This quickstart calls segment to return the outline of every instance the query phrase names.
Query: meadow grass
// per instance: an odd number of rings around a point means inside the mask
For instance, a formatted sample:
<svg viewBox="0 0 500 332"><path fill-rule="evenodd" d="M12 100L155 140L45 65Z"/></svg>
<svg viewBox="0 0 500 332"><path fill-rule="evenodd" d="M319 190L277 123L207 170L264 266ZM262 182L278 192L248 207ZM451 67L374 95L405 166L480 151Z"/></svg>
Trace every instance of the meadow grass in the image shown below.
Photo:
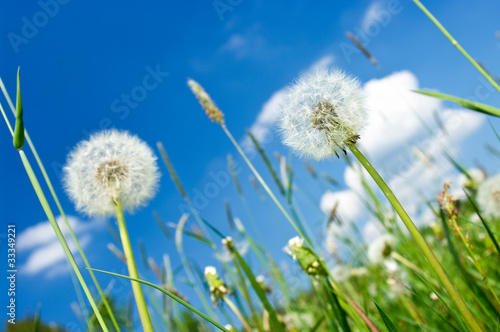
<svg viewBox="0 0 500 332"><path fill-rule="evenodd" d="M174 241L182 265L173 269L170 260L172 253L164 254L160 265L148 255L143 241L138 245L145 271L141 276L135 264L131 242L128 236L120 197L113 199L122 249L112 244L107 247L128 266L129 276L91 267L68 221L40 159L24 126L18 73L17 101L14 107L1 80L0 86L16 118L14 128L0 103L1 111L27 174L92 310L85 320L88 330L199 331L211 330L272 332L278 331L495 331L500 329L500 277L499 214L481 207L483 185L494 180L475 177L479 172L463 166L452 157L445 146L440 147L449 161L464 178L464 198L453 197L449 192L449 184L431 200L423 199L421 205L431 210L433 222L423 223L418 227L378 172L356 145L356 133L337 145L351 150L357 161L349 159L345 150L347 163L352 167L361 166L374 181L374 187L360 169L363 203L383 235L367 245L354 221L344 219L338 213L336 204L324 217L327 224L343 225L353 231L336 237L334 243L324 245L325 237L314 236L311 220L300 211L298 202L306 204L320 213L317 200L295 175L290 157L278 156L277 166L249 130L247 134L271 179L268 183L226 126L224 115L201 86L191 79L188 84L211 120L219 125L253 175L253 182L262 206L251 206L235 169L235 157L228 155L227 162L238 197L246 215L244 221L233 216L231 201L225 201L225 217L229 224L230 234L225 234L212 222L204 219L192 202L163 144L158 141L157 150L172 180L191 213L182 215L177 224L165 223L161 215L155 212L152 217L167 240ZM271 219L284 220L298 235L283 244L294 268L285 268L275 261L264 243L252 210L265 205ZM29 145L60 214L63 218L98 292L99 298L90 290L27 157L23 150L25 138ZM111 287L102 292L94 271L130 280L136 304L135 308L130 304L125 320L110 300ZM207 247L221 261L218 269L187 257L183 247L184 237ZM415 91L435 97L453 101L471 110L499 117L500 111L494 107L435 92ZM417 0L413 1L473 65L500 91L498 85L482 67L478 65L428 10ZM330 174L319 175L311 164L304 162L304 168L322 190L335 190L338 184ZM197 308L186 300L177 285L181 274L186 274L185 287L192 288L203 309ZM373 65L382 70L381 65L351 33L349 37ZM38 328L41 317L38 311L32 324L35 332ZM190 232L186 227L191 217L198 227ZM242 252L241 243L248 243L249 253ZM499 185L491 195L500 195ZM137 312L140 318L140 324L133 318ZM427 124L421 122L422 126L432 134ZM340 253L336 250L341 244L344 250ZM265 271L265 276L257 275L257 271ZM164 295L159 302L157 291ZM174 237L168 227L175 229ZM246 231L250 224L254 231Z"/></svg>

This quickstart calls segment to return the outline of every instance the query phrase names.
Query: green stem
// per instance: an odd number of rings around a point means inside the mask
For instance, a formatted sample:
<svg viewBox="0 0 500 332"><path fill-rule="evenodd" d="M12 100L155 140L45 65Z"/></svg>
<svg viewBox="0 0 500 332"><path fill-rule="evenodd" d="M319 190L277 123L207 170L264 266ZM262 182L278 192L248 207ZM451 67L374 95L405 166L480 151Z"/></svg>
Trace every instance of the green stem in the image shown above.
<svg viewBox="0 0 500 332"><path fill-rule="evenodd" d="M243 295L248 304L250 310L252 315L252 318L254 321L258 330L263 331L261 326L260 325L260 321L257 315L246 286L245 279L243 275L236 259L235 257L234 260L234 264L236 268L237 274L240 280L241 286L242 291L243 289Z"/></svg>
<svg viewBox="0 0 500 332"><path fill-rule="evenodd" d="M229 131L225 125L220 125L237 150L256 177L273 201L296 231L304 240L308 247L311 248L316 256L319 257L315 252L313 247L306 236L292 219L278 200L274 194L260 175L248 158L237 142ZM322 259L319 259L319 262L332 280L332 285L337 293L345 300L345 295L340 288L339 288L326 265ZM346 299L347 303L351 306L348 311L352 314L353 309L359 314L359 308L353 307L354 302ZM357 316L353 316L354 319Z"/></svg>
<svg viewBox="0 0 500 332"><path fill-rule="evenodd" d="M161 287L149 282L140 279L114 273L106 271L95 269L91 269L94 271L100 272L119 277L131 280L136 282L141 283L154 288L158 290L168 296L172 299L184 306L193 312L212 324L221 330L225 332L231 332L225 328L214 320L192 306L181 298L170 292Z"/></svg>
<svg viewBox="0 0 500 332"><path fill-rule="evenodd" d="M119 326L108 302L94 274L90 269L90 264L79 243L79 242L74 233L71 226L68 221L61 204L57 196L43 164L29 135L27 129L24 130L24 135L41 171L45 181L61 215L63 218L73 240L84 262L99 293L110 318L116 330L120 332ZM0 77L0 87L14 115L16 115L16 111L3 82ZM0 106L0 110L13 137L14 133L1 104Z"/></svg>
<svg viewBox="0 0 500 332"><path fill-rule="evenodd" d="M115 202L118 226L120 235L121 238L127 265L130 277L137 279L139 279L137 270L128 233L126 226L122 208L121 200L118 198ZM144 298L140 283L135 281L131 281L133 291L142 325L145 332L154 332L153 328Z"/></svg>
<svg viewBox="0 0 500 332"><path fill-rule="evenodd" d="M297 232L305 241L308 246L312 248L311 244L308 239L305 235L292 219L281 204L263 179L248 158L237 142L229 131L225 125L221 125L224 131L238 151L242 157L266 191L285 217Z"/></svg>
<svg viewBox="0 0 500 332"><path fill-rule="evenodd" d="M354 144L347 144L349 148L380 188L402 220L425 257L431 266L452 300L462 315L472 331L483 331L479 325L453 285L430 248L411 219L389 187L371 164L357 148Z"/></svg>
<svg viewBox="0 0 500 332"><path fill-rule="evenodd" d="M500 87L482 67L465 51L462 47L451 35L441 24L427 9L419 0L412 0L425 14L441 31L451 42L474 66L500 93Z"/></svg>

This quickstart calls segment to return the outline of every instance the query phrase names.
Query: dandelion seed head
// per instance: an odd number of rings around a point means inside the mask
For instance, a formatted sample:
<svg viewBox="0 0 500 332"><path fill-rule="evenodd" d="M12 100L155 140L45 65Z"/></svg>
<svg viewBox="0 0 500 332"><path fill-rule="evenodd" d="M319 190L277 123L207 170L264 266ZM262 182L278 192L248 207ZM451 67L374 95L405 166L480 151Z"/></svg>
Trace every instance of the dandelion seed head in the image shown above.
<svg viewBox="0 0 500 332"><path fill-rule="evenodd" d="M156 193L160 176L155 155L146 143L125 131L110 130L100 132L93 135L87 140L80 142L69 155L64 170L64 186L71 199L76 204L76 209L85 213L90 216L106 216L115 214L115 201L119 198L124 209L132 212L135 208L145 205Z"/></svg>
<svg viewBox="0 0 500 332"><path fill-rule="evenodd" d="M359 134L366 124L367 116L364 105L364 96L357 79L352 78L338 70L329 70L322 68L301 77L296 82L289 90L282 105L282 113L279 123L283 138L283 142L302 156L311 157L318 160L325 159L346 151L346 142L354 144L359 138Z"/></svg>
<svg viewBox="0 0 500 332"><path fill-rule="evenodd" d="M500 174L496 175L488 178L479 186L477 194L477 202L483 213L487 216L496 218L500 218Z"/></svg>

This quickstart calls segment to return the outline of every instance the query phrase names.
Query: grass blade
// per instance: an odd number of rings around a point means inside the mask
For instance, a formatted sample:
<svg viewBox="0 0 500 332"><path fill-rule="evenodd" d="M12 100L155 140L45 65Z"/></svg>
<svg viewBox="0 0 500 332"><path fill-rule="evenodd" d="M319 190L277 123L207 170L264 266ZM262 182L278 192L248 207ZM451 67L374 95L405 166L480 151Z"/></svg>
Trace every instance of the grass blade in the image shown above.
<svg viewBox="0 0 500 332"><path fill-rule="evenodd" d="M452 101L466 108L482 113L498 117L500 117L500 109L484 104L475 102L457 97L450 95L437 92L422 90L414 90L414 92L425 95L441 99L446 100Z"/></svg>
<svg viewBox="0 0 500 332"><path fill-rule="evenodd" d="M177 296L161 287L149 282L140 279L134 278L119 274L107 271L92 268L93 271L104 273L133 281L139 282L146 285L154 288L160 291L174 300L181 304L207 321L219 329L226 332L231 332L225 328L214 320L200 311L189 304Z"/></svg>
<svg viewBox="0 0 500 332"><path fill-rule="evenodd" d="M376 302L373 303L376 305L376 306L379 313L383 320L385 325L387 328L389 332L397 332L399 331L382 309L380 308Z"/></svg>

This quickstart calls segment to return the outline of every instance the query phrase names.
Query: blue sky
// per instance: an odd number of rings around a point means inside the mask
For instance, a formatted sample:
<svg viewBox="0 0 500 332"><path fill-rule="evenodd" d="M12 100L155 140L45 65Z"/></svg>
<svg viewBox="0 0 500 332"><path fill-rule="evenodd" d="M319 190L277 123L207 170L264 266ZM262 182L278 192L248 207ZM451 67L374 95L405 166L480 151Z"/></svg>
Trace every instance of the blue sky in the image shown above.
<svg viewBox="0 0 500 332"><path fill-rule="evenodd" d="M60 185L60 170L70 149L92 132L112 127L127 130L139 136L155 149L157 140L163 142L188 192L195 196L214 182L212 174L224 174L226 153L237 154L220 128L208 120L185 84L189 76L203 85L226 115L227 124L234 136L244 142L245 129L251 128L265 134L266 150L287 154L273 128L283 89L301 74L321 64L340 68L364 82L376 114L382 114L396 122L382 130L367 129L367 138L362 145L389 178L397 177L404 159L411 159L405 144L431 148L442 143L448 145L460 161L467 166L482 165L491 173L497 173L498 160L486 153L483 143L497 144L485 116L448 110L457 106L413 95L408 89L425 88L469 98L478 98L484 103L499 105L498 93L490 90L478 73L411 1L363 1L337 2L276 1L144 2L140 3L43 0L39 2L6 2L0 14L0 75L13 98L17 66L21 67L25 124L48 171L66 213L75 217L78 233L93 267L123 272L123 266L105 247L113 240L102 221L89 219L75 211ZM18 313L22 316L33 313L41 302L44 320L66 324L80 324L69 306L76 298L65 261L57 259L57 249L45 224L46 218L22 166L8 129L3 125L0 134L1 161L0 166L0 205L4 230L8 222L16 224L18 234L24 233L25 243L18 242ZM496 36L500 4L492 0L472 3L461 0L452 2L425 3L470 54L500 76L500 41ZM154 209L167 221L177 222L181 215L179 207L182 202L162 163L161 190L149 206L126 218L136 249L138 239L143 239L149 254L159 262L164 252L170 255L174 266L180 264L173 243L165 240L152 218ZM247 179L250 171L242 165L240 178L266 246L283 262L290 262L280 250L294 233L268 202L261 203ZM325 221L318 205L324 190L309 178L300 160L294 159L298 184L306 188L296 198L315 233ZM204 202L201 214L224 231L228 231L223 203L230 198L236 217L247 218L233 186L221 175L219 193ZM344 214L365 223L351 199L356 189L356 178L341 159L313 164L346 184L336 189L345 202ZM410 119L412 108L430 123L435 124L433 112L437 110L451 127L449 138L427 137L415 119ZM421 169L413 164L404 180L419 182L432 193L430 186L453 173L449 165L432 152L438 172L420 182ZM353 31L382 65L383 71L376 70L359 52L353 52L345 31ZM201 244L185 239L186 252L202 266L219 263ZM131 290L124 285L112 291L120 299ZM192 299L196 295L179 281L179 288ZM266 178L270 179L262 163L255 157L255 162ZM154 275L143 270L147 279L155 281ZM1 104L8 112L8 106L2 96ZM100 277L104 285L111 280L107 277Z"/></svg>

